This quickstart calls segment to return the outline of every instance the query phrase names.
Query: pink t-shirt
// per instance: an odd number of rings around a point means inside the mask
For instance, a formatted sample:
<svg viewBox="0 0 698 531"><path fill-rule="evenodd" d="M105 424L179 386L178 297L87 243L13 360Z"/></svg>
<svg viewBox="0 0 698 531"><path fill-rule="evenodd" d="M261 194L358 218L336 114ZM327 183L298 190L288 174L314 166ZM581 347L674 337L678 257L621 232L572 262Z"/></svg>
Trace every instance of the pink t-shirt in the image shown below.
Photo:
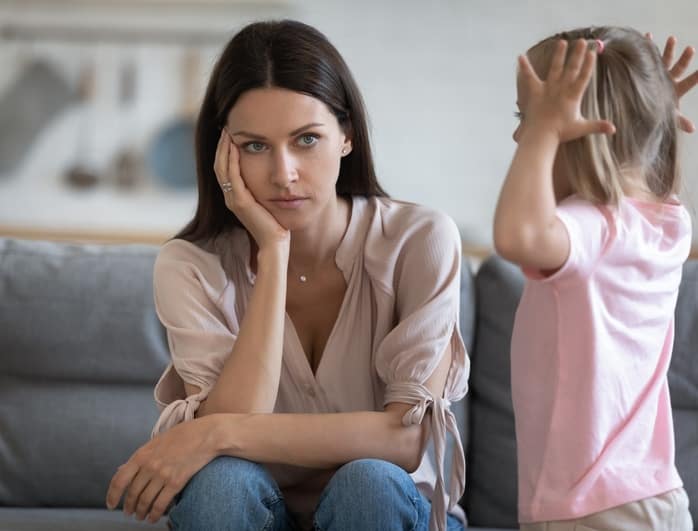
<svg viewBox="0 0 698 531"><path fill-rule="evenodd" d="M675 200L661 204L622 198L617 208L597 206L573 196L560 204L556 213L569 233L570 254L562 268L547 278L527 271L527 281L516 315L511 345L512 383L518 453L519 521L525 523L576 518L668 491L683 485L674 463L674 435L667 376L673 346L674 314L683 265L691 248L691 223L687 211Z"/></svg>
<svg viewBox="0 0 698 531"><path fill-rule="evenodd" d="M430 209L389 199L352 197L350 222L336 253L335 260L347 283L343 302L315 375L312 371L291 319L286 315L281 376L274 412L297 413L326 413L382 410L388 402L401 402L415 405L402 419L405 424L420 424L428 409L432 410L430 425L436 460L427 453L412 477L420 491L432 501L432 529L445 528L447 511L462 519L464 515L457 502L463 492L465 468L463 452L449 402L461 399L466 393L469 364L458 328L461 250L458 230L450 218ZM192 419L218 377L234 345L254 286L255 276L250 268L250 246L246 231L237 228L199 246L182 240L171 240L161 249L153 270L156 311L166 329L172 360L155 388L155 398L162 412L152 434L163 432L180 422ZM333 471L278 465L268 465L290 508L302 524L308 523L319 497ZM443 396L434 398L423 385L435 369L448 345L453 353ZM451 486L443 468L447 434L456 436ZM200 393L186 396L184 381L202 388Z"/></svg>

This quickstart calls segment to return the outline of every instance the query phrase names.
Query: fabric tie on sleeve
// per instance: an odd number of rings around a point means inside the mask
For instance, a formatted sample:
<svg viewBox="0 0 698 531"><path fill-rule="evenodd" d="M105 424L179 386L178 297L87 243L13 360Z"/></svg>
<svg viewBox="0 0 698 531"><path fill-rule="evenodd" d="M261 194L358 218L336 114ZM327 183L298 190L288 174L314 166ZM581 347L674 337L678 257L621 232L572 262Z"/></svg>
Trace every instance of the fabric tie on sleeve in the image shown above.
<svg viewBox="0 0 698 531"><path fill-rule="evenodd" d="M402 420L404 426L420 424L429 408L432 408L432 420L431 429L434 439L434 445L437 468L437 475L429 527L430 531L445 531L447 527L447 511L453 508L463 494L465 483L465 462L464 453L455 417L450 409L450 401L446 398L434 398L430 391L424 386L418 383L410 382L393 382L387 388L383 405L394 402L414 404L412 408L405 413ZM446 431L451 433L455 441L453 460L453 468L450 482L448 507L446 501L446 491L444 479L444 464L446 445Z"/></svg>
<svg viewBox="0 0 698 531"><path fill-rule="evenodd" d="M208 396L208 390L196 394L190 395L185 398L175 400L166 405L162 411L159 418L152 431L152 437L166 431L175 425L181 422L192 420L201 403Z"/></svg>

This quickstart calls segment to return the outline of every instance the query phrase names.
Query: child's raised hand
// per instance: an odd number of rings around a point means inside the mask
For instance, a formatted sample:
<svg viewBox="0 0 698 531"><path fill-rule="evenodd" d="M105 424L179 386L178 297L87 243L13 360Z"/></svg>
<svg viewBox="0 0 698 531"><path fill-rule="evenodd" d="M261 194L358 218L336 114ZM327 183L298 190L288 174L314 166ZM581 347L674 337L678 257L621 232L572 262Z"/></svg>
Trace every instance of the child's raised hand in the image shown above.
<svg viewBox="0 0 698 531"><path fill-rule="evenodd" d="M674 84L677 99L681 98L698 84L698 70L687 76L681 79L689 65L695 53L695 49L689 46L685 48L676 62L672 66L674 52L676 45L676 37L670 36L667 40L663 54L663 62ZM678 122L679 128L686 132L691 133L695 131L694 123L678 111ZM647 36L651 39L651 34Z"/></svg>
<svg viewBox="0 0 698 531"><path fill-rule="evenodd" d="M565 62L568 43L562 39L557 44L546 81L542 81L535 72L526 55L520 55L518 81L519 105L523 114L522 135L528 130L542 130L554 132L560 142L567 142L591 134L613 134L616 128L608 120L587 120L581 114L581 102L585 91L591 78L596 61L596 53L588 49L586 40L579 39L575 44L569 59Z"/></svg>

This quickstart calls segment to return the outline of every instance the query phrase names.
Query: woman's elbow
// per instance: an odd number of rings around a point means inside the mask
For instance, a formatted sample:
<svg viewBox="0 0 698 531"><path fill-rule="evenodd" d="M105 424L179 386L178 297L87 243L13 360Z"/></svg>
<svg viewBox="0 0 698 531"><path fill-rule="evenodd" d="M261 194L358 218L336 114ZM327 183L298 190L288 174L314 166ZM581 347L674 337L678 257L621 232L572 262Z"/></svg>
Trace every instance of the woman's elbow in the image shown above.
<svg viewBox="0 0 698 531"><path fill-rule="evenodd" d="M426 438L424 434L427 425L419 425L417 426L403 427L403 440L400 446L400 452L396 464L409 473L415 472L421 464L426 444Z"/></svg>

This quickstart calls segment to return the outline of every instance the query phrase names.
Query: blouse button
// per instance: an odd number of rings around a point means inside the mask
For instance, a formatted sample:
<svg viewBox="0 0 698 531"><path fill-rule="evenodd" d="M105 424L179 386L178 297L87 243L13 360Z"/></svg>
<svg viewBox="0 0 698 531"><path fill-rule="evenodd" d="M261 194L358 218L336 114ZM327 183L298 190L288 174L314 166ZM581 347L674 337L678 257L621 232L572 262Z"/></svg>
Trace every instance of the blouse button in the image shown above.
<svg viewBox="0 0 698 531"><path fill-rule="evenodd" d="M308 395L309 396L313 398L316 396L316 393L314 388L312 384L307 384L306 387L306 392Z"/></svg>

